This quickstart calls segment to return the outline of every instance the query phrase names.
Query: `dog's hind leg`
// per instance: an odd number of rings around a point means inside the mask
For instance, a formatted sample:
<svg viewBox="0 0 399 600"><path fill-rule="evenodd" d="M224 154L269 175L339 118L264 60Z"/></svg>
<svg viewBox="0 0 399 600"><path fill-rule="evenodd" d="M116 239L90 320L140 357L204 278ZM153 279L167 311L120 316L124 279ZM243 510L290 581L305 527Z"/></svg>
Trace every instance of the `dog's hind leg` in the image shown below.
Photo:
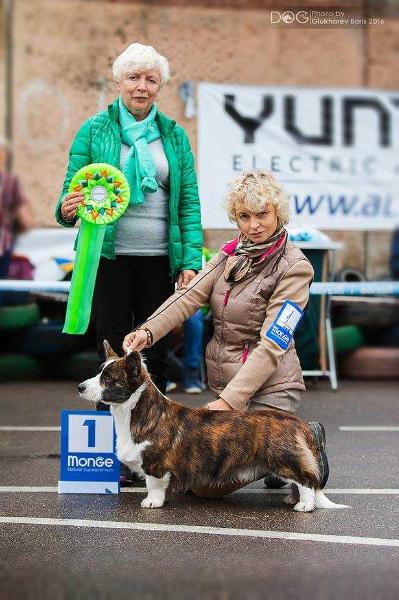
<svg viewBox="0 0 399 600"><path fill-rule="evenodd" d="M312 488L296 483L298 488L300 497L298 503L294 507L294 511L305 512L312 512L315 508L315 492L314 488Z"/></svg>
<svg viewBox="0 0 399 600"><path fill-rule="evenodd" d="M146 508L157 508L162 507L165 501L166 491L170 482L171 474L167 472L162 478L158 478L148 475L145 476L146 481L146 485L148 493L147 497L141 502L141 507Z"/></svg>

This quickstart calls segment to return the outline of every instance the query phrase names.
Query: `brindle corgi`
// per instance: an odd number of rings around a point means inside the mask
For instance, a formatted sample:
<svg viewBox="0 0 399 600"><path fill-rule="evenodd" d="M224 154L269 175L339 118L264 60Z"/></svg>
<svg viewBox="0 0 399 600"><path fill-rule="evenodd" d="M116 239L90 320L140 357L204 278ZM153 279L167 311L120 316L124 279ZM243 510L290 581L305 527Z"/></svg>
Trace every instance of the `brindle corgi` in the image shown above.
<svg viewBox="0 0 399 600"><path fill-rule="evenodd" d="M96 403L100 401L109 405L116 426L118 458L140 477L145 477L148 494L141 507L154 508L163 506L168 485L177 490L200 488L216 489L253 482L271 472L288 482L295 483L299 491L299 500L293 510L307 512L319 508L340 508L345 506L332 503L321 491L317 449L309 426L295 415L276 409L249 412L227 411L213 411L206 408L193 409L172 401L165 397L154 384L139 353L135 351L121 358L114 353L109 344L105 341L106 362L98 375L78 385L78 390L82 398Z"/></svg>

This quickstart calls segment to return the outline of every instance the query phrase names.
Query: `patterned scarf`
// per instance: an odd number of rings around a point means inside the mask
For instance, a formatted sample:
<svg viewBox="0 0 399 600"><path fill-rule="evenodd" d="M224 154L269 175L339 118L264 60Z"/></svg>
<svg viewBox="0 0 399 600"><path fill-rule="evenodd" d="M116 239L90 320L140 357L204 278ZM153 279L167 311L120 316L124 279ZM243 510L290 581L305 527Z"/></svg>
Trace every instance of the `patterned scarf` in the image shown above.
<svg viewBox="0 0 399 600"><path fill-rule="evenodd" d="M159 129L155 119L158 107L154 104L146 118L138 122L126 107L121 97L119 97L119 119L121 130L122 141L131 147L122 169L128 180L131 191L130 204L137 205L144 203L144 194L157 192L158 184L155 177L156 173L156 166L148 144L160 137Z"/></svg>
<svg viewBox="0 0 399 600"><path fill-rule="evenodd" d="M257 244L249 240L241 233L239 237L239 242L236 247L234 255L228 257L224 271L224 277L227 282L231 283L240 281L251 273L254 261L259 258L270 250L270 257L275 255L273 247L279 248L284 243L287 238L287 233L283 225L279 225L273 235L268 238L265 242Z"/></svg>

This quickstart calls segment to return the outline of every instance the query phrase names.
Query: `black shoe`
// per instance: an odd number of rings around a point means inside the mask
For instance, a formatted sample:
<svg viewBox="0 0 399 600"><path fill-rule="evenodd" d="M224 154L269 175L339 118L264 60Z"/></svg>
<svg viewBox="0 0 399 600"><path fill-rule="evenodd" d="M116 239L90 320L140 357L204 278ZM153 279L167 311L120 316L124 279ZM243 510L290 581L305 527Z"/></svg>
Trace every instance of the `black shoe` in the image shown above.
<svg viewBox="0 0 399 600"><path fill-rule="evenodd" d="M270 489L279 489L285 486L287 482L272 473L269 473L264 479L264 486Z"/></svg>
<svg viewBox="0 0 399 600"><path fill-rule="evenodd" d="M133 474L130 469L124 464L120 462L120 476L119 481L121 487L133 486L140 487L145 487L145 481L137 476L134 472Z"/></svg>
<svg viewBox="0 0 399 600"><path fill-rule="evenodd" d="M308 424L312 432L319 455L318 459L320 470L320 485L323 490L328 480L329 474L329 466L327 457L325 449L326 447L326 440L325 429L322 423L316 422L309 422Z"/></svg>

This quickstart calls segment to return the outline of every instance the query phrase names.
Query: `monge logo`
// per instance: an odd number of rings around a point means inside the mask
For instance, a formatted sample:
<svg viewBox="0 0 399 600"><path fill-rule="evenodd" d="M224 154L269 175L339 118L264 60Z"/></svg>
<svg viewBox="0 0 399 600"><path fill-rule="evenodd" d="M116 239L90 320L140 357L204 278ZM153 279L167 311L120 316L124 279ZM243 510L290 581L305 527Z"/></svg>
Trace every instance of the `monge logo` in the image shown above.
<svg viewBox="0 0 399 600"><path fill-rule="evenodd" d="M79 457L76 455L68 455L68 467L77 468L101 468L105 467L108 468L112 468L114 463L113 458L105 458L101 456L95 457Z"/></svg>

